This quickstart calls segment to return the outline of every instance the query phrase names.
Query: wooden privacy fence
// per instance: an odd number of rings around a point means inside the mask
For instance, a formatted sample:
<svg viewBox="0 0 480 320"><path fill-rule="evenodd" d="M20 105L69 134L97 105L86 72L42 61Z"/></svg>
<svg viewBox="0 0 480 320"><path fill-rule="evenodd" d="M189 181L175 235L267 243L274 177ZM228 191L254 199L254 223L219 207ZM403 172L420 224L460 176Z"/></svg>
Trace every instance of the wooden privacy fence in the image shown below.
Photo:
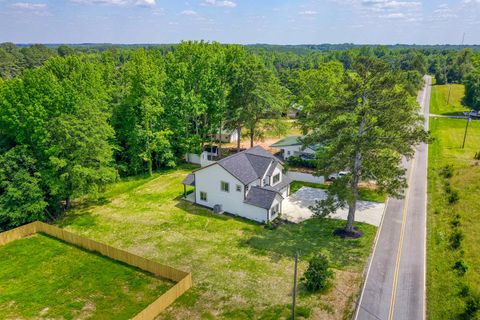
<svg viewBox="0 0 480 320"><path fill-rule="evenodd" d="M172 281L176 284L143 310L133 317L134 320L146 320L153 319L159 315L159 313L165 309L192 286L192 279L191 274L153 261L136 255L101 243L72 233L54 226L46 224L38 221L1 233L0 234L0 246L16 240L38 233L43 233L79 247L90 251L99 253L114 260L122 262L153 274Z"/></svg>

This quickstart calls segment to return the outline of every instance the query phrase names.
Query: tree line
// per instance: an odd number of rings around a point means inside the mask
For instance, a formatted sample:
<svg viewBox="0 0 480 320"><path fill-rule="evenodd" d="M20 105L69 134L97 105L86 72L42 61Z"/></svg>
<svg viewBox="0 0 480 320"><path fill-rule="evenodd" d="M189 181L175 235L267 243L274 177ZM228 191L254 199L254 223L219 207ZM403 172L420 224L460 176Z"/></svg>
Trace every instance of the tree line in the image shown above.
<svg viewBox="0 0 480 320"><path fill-rule="evenodd" d="M87 195L95 197L108 184L123 176L146 174L181 163L188 152L199 152L223 129L236 129L252 143L268 131L282 127L281 117L293 102L305 106L304 118L300 121L305 133L311 133L308 139L346 143L337 139L353 136L346 131L344 136L331 137L318 130L331 121L345 121L345 116L329 109L335 105L343 111L345 99L349 95L352 106L358 97L349 90L357 90L359 78L364 77L367 86L382 98L385 93L381 88L386 88L397 95L386 97L393 100L387 106L392 115L378 118L381 107L367 116L355 108L350 111L350 125L362 123L359 119L387 123L397 119L418 120L407 116L414 110L416 92L422 85L422 77L430 68L429 56L418 50L390 50L384 47L363 47L340 51L312 52L305 54L202 42L183 42L177 45L142 48L126 48L110 47L103 50L87 50L61 46L53 49L38 45L20 49L10 44L0 45L0 69L4 80L0 79L0 229L10 228L34 220L55 219L71 206L72 200ZM406 154L410 150L397 141L399 150L387 149L397 157L402 149ZM350 157L336 163L325 163L323 168L336 169ZM405 143L413 143L422 138L421 134L417 137L405 136ZM378 83L369 78L374 69L377 76ZM395 186L385 182L383 186L393 192ZM356 148L344 154L351 156L358 153ZM380 172L371 171L370 175L380 176ZM366 153L372 146L365 142ZM398 120L397 126L409 124ZM364 72L366 65L373 69ZM387 163L388 159L374 158ZM398 106L404 114L395 111Z"/></svg>
<svg viewBox="0 0 480 320"><path fill-rule="evenodd" d="M24 69L19 76L0 82L0 228L7 228L38 219L54 219L71 205L71 200L84 195L95 195L120 176L150 173L161 168L172 167L181 162L187 152L197 152L224 128L234 128L247 133L251 141L265 129L261 119L279 119L288 104L288 90L282 86L274 71L257 55L250 54L241 46L199 42L185 42L168 52L156 48L84 54L76 52L47 59L40 67Z"/></svg>

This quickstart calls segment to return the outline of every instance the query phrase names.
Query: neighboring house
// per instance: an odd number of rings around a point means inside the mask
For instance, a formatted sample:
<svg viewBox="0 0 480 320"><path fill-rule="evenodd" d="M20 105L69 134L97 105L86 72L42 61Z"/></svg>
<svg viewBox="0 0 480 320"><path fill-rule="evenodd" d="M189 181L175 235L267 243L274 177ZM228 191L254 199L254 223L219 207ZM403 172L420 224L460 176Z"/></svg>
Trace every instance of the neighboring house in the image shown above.
<svg viewBox="0 0 480 320"><path fill-rule="evenodd" d="M188 175L183 182L184 186L190 185L195 187L191 200L199 205L236 215L262 223L274 220L282 211L282 201L289 196L291 179L283 175L283 162L261 147L257 146L222 159L206 167L199 169Z"/></svg>
<svg viewBox="0 0 480 320"><path fill-rule="evenodd" d="M298 119L300 116L302 109L303 109L302 106L296 104L292 104L289 108L286 114L287 117L291 119Z"/></svg>
<svg viewBox="0 0 480 320"><path fill-rule="evenodd" d="M238 141L238 130L236 129L231 130L223 129L220 132L215 135L215 141L217 141L225 143L232 143Z"/></svg>
<svg viewBox="0 0 480 320"><path fill-rule="evenodd" d="M288 136L274 143L271 147L281 149L283 157L285 160L292 156L303 156L309 158L313 158L318 148L317 144L304 147L301 141L302 136Z"/></svg>

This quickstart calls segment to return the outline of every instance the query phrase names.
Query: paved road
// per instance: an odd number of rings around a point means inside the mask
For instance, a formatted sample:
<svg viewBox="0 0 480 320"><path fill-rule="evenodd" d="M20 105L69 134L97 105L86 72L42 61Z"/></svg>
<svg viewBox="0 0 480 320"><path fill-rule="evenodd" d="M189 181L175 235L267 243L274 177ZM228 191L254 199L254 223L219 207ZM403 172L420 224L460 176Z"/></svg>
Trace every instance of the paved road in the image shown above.
<svg viewBox="0 0 480 320"><path fill-rule="evenodd" d="M411 160L405 163L409 185L404 199L389 199L372 256L355 316L357 320L379 319L384 320L421 320L425 318L426 219L427 165L428 153L427 146L423 144L417 148L416 156ZM419 92L418 100L426 117L425 127L428 128L431 77L425 76L425 89Z"/></svg>

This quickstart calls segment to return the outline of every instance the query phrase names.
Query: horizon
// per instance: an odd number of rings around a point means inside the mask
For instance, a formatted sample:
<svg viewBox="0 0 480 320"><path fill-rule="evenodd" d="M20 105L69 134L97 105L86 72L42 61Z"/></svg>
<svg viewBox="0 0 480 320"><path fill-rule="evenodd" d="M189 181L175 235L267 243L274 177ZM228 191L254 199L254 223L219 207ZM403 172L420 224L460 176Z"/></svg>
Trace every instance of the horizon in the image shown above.
<svg viewBox="0 0 480 320"><path fill-rule="evenodd" d="M387 47L394 46L442 46L465 47L475 47L480 46L480 43L467 43L463 44L443 43L352 43L348 42L344 43L300 43L296 44L290 43L246 43L224 42L204 40L200 39L201 40L181 40L177 42L165 43L157 42L159 43L151 42L139 43L133 42L129 43L127 42L119 43L107 42L85 42L81 43L45 42L30 42L28 43L5 41L0 42L1 43L13 43L18 46L44 45L45 46L58 46L62 45L71 46L99 46L103 45L118 46L160 46L177 45L183 42L198 42L202 41L210 43L219 43L223 45L261 46L263 45L268 46L290 46L294 47L311 46L321 46L325 45L336 46L346 45L355 46L383 46Z"/></svg>
<svg viewBox="0 0 480 320"><path fill-rule="evenodd" d="M400 44L423 45L460 45L465 42L474 45L480 43L480 0L447 0L443 1L421 0L301 0L297 1L277 0L266 0L259 3L252 0L200 0L181 2L163 0L1 0L0 5L0 41L27 44L41 43L46 44L174 44L183 40L190 41L201 40L224 43L284 45L329 44L388 45Z"/></svg>

